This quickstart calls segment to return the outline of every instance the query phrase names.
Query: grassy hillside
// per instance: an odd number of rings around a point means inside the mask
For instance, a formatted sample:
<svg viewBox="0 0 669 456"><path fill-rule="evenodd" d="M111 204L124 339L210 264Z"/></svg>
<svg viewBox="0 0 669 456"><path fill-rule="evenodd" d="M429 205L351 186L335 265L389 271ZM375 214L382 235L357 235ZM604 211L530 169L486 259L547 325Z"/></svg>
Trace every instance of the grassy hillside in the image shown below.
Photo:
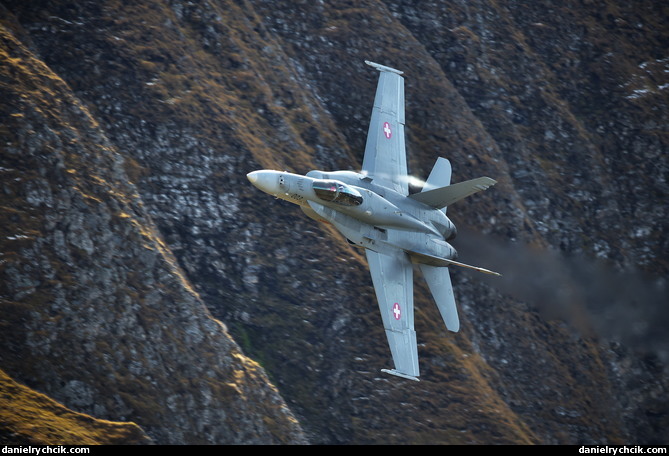
<svg viewBox="0 0 669 456"><path fill-rule="evenodd" d="M152 443L148 436L134 423L122 423L103 420L72 411L50 398L14 381L4 371L0 370L0 443L10 445L54 445L147 444Z"/></svg>

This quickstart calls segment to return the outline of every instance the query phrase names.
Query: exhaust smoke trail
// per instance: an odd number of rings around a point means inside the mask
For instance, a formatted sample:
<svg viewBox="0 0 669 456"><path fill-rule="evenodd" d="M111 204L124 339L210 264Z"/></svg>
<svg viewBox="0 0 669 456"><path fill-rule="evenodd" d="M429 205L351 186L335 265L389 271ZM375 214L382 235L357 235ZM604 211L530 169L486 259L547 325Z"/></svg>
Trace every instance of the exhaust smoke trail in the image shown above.
<svg viewBox="0 0 669 456"><path fill-rule="evenodd" d="M533 305L545 319L561 319L583 335L589 335L593 330L599 336L609 341L617 341L632 349L657 355L665 364L669 362L669 297L666 280L662 277L651 277L638 271L619 272L596 260L576 257L570 258L553 251L537 250L527 246L495 240L489 237L465 231L459 234L454 244L468 263L482 265L500 272L504 276L495 278L481 277L488 284L506 294Z"/></svg>

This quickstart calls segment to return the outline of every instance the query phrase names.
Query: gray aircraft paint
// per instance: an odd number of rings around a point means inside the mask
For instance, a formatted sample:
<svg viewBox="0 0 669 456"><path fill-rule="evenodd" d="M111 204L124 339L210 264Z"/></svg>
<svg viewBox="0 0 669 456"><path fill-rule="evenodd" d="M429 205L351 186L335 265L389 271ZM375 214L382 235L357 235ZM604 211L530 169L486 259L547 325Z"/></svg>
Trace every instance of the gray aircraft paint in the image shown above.
<svg viewBox="0 0 669 456"><path fill-rule="evenodd" d="M249 181L262 191L300 206L305 214L315 220L332 224L354 245L365 249L384 326L395 368L381 371L414 380L420 375L418 359L413 306L413 264L418 263L448 330L457 332L460 325L448 268L451 264L495 275L499 273L457 262L457 252L447 241L455 237L456 227L446 215L446 206L493 185L497 182L487 176L451 185L451 164L444 158L439 157L421 193L409 195L404 130L404 80L401 71L371 62L365 62L380 71L361 172L343 171L309 171L306 176L274 170L259 170L248 174Z"/></svg>

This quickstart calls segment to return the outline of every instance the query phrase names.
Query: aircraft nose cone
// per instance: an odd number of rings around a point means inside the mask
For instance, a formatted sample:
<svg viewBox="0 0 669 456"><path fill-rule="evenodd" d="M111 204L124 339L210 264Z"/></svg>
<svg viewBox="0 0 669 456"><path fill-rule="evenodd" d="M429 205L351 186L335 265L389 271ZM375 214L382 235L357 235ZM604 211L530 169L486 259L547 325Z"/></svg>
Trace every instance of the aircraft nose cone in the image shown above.
<svg viewBox="0 0 669 456"><path fill-rule="evenodd" d="M259 171L254 171L252 172L247 174L247 177L249 181L253 184L256 184L258 180L258 177Z"/></svg>
<svg viewBox="0 0 669 456"><path fill-rule="evenodd" d="M259 189L270 194L275 195L280 192L279 183L279 172L270 170L258 170L247 174L247 177L252 184Z"/></svg>

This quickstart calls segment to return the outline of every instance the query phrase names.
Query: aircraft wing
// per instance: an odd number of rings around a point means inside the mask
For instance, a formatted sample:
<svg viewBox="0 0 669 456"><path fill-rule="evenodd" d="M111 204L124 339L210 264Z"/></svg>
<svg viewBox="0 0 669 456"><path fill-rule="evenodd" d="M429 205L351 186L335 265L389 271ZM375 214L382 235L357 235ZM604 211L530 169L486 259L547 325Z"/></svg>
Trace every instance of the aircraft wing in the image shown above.
<svg viewBox="0 0 669 456"><path fill-rule="evenodd" d="M405 118L404 82L402 72L373 62L365 62L380 71L379 79L372 112L363 161L362 171L366 173L375 183L394 190L404 195L408 195L407 169L404 130Z"/></svg>
<svg viewBox="0 0 669 456"><path fill-rule="evenodd" d="M373 282L387 338L395 366L394 370L382 370L388 373L418 381L419 371L416 334L414 328L413 289L413 269L411 261L404 252L398 252L394 255L384 255L367 249L366 253Z"/></svg>

